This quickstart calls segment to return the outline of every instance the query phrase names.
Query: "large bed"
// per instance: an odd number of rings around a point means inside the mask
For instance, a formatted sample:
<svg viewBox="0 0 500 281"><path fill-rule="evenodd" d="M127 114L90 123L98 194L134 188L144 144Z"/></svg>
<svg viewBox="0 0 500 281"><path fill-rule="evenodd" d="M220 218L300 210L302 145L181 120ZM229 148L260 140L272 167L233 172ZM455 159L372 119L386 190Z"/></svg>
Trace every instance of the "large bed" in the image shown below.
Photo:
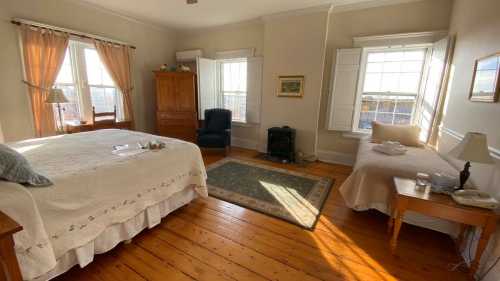
<svg viewBox="0 0 500 281"><path fill-rule="evenodd" d="M14 236L16 253L24 280L47 280L62 273L77 264L83 267L92 261L95 254L106 252L122 241L130 239L146 228L150 228L160 223L162 217L188 203L199 196L207 196L206 173L199 147L193 144L174 139L160 137L143 133L123 130L101 130L92 132L57 136L23 141L6 144L25 156L36 171L52 180L54 185L47 187L26 187L22 185L0 180L0 210L23 226L23 230ZM158 151L147 150L122 153L112 153L113 146L127 144L135 148L139 142L145 143L151 140L160 140L166 144L165 148Z"/></svg>
<svg viewBox="0 0 500 281"><path fill-rule="evenodd" d="M384 213L389 214L389 208L394 190L393 177L398 176L408 178L415 178L416 174L420 172L431 174L438 172L453 175L458 174L458 171L435 151L427 147L406 147L408 150L406 154L390 156L379 152L373 151L372 147L377 144L372 143L368 140L362 140L359 145L357 157L352 173L339 189L347 205L351 208L360 211L374 209ZM411 224L431 229L448 234L453 236L457 235L458 227L455 223L443 220L425 216L415 213L408 212L404 217L404 221Z"/></svg>

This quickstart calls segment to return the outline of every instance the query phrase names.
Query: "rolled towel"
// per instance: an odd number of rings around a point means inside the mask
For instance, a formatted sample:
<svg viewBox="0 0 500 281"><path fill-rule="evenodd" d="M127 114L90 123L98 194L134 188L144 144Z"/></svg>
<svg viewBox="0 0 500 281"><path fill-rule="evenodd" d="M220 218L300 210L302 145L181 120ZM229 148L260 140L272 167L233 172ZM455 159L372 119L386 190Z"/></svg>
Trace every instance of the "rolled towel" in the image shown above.
<svg viewBox="0 0 500 281"><path fill-rule="evenodd" d="M382 144L383 145L374 145L372 148L372 150L385 154L390 155L402 155L406 153L407 151L407 149L403 146L402 145L390 147L386 146Z"/></svg>

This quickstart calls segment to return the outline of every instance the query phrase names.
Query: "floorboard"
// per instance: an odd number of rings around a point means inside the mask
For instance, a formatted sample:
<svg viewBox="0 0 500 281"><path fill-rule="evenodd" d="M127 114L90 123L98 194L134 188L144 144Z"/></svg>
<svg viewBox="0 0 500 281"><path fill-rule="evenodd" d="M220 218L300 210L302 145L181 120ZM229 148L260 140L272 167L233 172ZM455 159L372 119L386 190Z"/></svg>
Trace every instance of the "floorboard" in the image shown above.
<svg viewBox="0 0 500 281"><path fill-rule="evenodd" d="M269 165L331 178L335 180L334 188L325 204L315 230L309 231L281 220L214 198L199 199L167 216L158 227L141 232L129 245L120 244L110 252L96 256L94 262L83 269L76 267L61 276L56 280L82 280L103 281L120 280L140 281L149 280L210 281L214 280L229 281L300 280L327 281L348 280L364 281L381 280L387 281L400 280L416 281L421 280L469 280L465 272L448 270L455 264L461 261L455 250L454 243L448 236L429 230L407 225L403 226L396 255L390 255L386 230L387 217L375 211L357 212L347 208L340 194L336 189L348 176L351 171L350 167L319 162L302 165L292 165L273 163L260 159L256 151L234 148L229 156ZM207 165L224 158L220 153L204 152L204 160Z"/></svg>

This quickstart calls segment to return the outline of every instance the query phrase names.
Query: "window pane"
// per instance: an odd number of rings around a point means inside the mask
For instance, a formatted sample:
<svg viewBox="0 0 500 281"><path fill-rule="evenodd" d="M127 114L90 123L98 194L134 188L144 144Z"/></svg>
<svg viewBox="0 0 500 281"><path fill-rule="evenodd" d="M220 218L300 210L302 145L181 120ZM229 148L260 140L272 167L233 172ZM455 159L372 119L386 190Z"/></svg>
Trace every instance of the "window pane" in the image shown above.
<svg viewBox="0 0 500 281"><path fill-rule="evenodd" d="M387 61L399 61L403 60L404 56L404 52L386 52L385 55L384 60Z"/></svg>
<svg viewBox="0 0 500 281"><path fill-rule="evenodd" d="M396 74L390 73L384 73L382 77L382 82L381 91L384 92L398 92L399 90L399 73L394 73Z"/></svg>
<svg viewBox="0 0 500 281"><path fill-rule="evenodd" d="M87 74L88 84L91 85L114 86L114 83L105 68L100 59L96 50L94 49L85 48L85 61L87 70Z"/></svg>
<svg viewBox="0 0 500 281"><path fill-rule="evenodd" d="M224 61L222 64L222 89L224 100L224 107L232 111L232 115L233 121L246 122L246 105L247 83L247 62L239 59L234 61Z"/></svg>
<svg viewBox="0 0 500 281"><path fill-rule="evenodd" d="M405 93L417 93L418 91L420 80L420 74L406 73L405 73L401 75L400 80L400 84L399 91Z"/></svg>
<svg viewBox="0 0 500 281"><path fill-rule="evenodd" d="M382 52L376 52L372 53L369 53L367 58L368 62L383 62L384 60L384 53Z"/></svg>
<svg viewBox="0 0 500 281"><path fill-rule="evenodd" d="M394 124L399 125L407 125L411 123L411 115L400 114L396 114L394 118Z"/></svg>
<svg viewBox="0 0 500 281"><path fill-rule="evenodd" d="M57 84L65 83L66 84L73 84L73 77L71 65L70 54L69 49L66 50L66 51L64 60L55 82Z"/></svg>
<svg viewBox="0 0 500 281"><path fill-rule="evenodd" d="M366 69L364 85L364 92L397 92L417 94L422 76L423 67L426 49L418 49L420 50L396 51L368 53L368 60L366 65Z"/></svg>
<svg viewBox="0 0 500 281"><path fill-rule="evenodd" d="M415 105L415 101L414 99L412 100L398 100L396 105L396 109L395 112L398 113L412 114L414 103Z"/></svg>
<svg viewBox="0 0 500 281"><path fill-rule="evenodd" d="M56 85L58 88L63 90L64 94L68 101L68 103L60 104L61 108L62 119L63 123L67 121L76 121L81 119L80 114L78 97L75 90L75 87L73 86ZM57 104L53 104L53 110L55 119L58 126L60 126L59 122L59 118Z"/></svg>
<svg viewBox="0 0 500 281"><path fill-rule="evenodd" d="M365 77L364 90L364 92L380 92L381 80L382 75L377 73L378 74L367 73Z"/></svg>
<svg viewBox="0 0 500 281"><path fill-rule="evenodd" d="M366 99L364 98L362 101L361 111L363 112L372 111L376 111L377 109L377 102L376 100Z"/></svg>
<svg viewBox="0 0 500 281"><path fill-rule="evenodd" d="M394 112L395 105L395 101L394 99L384 100L386 99L379 101L378 112L387 112L391 113Z"/></svg>
<svg viewBox="0 0 500 281"><path fill-rule="evenodd" d="M384 64L383 71L386 72L400 72L401 70L401 62L388 62Z"/></svg>
<svg viewBox="0 0 500 281"><path fill-rule="evenodd" d="M360 129L371 129L371 122L375 120L382 123L391 124L410 124L412 119L412 115L414 111L414 107L416 103L416 96L386 95L366 94L362 96L362 102L359 122L358 127Z"/></svg>
<svg viewBox="0 0 500 281"><path fill-rule="evenodd" d="M115 88L107 87L90 87L91 99L92 104L95 108L95 112L110 112L114 111L114 107L116 103L116 98L117 92Z"/></svg>
<svg viewBox="0 0 500 281"><path fill-rule="evenodd" d="M372 72L378 73L383 72L383 63L367 63L367 65L366 72L369 73L374 73Z"/></svg>
<svg viewBox="0 0 500 281"><path fill-rule="evenodd" d="M246 122L246 95L242 95L237 93L224 93L224 108L228 109L232 111L232 117L233 121Z"/></svg>
<svg viewBox="0 0 500 281"><path fill-rule="evenodd" d="M239 91L246 92L247 88L246 80L247 80L247 61L240 61L238 62L223 62L223 91L227 92L230 91Z"/></svg>

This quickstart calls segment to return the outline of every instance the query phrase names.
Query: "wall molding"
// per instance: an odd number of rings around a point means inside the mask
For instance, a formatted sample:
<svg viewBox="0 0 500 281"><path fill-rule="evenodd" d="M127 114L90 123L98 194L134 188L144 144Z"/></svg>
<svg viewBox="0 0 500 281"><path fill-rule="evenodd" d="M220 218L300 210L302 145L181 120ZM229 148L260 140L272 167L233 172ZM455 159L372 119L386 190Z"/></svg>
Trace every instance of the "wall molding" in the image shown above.
<svg viewBox="0 0 500 281"><path fill-rule="evenodd" d="M417 2L424 1L422 0L366 0L362 2L357 1L353 0L338 0L334 3L332 11L335 13L338 13L364 9L380 7L387 6Z"/></svg>
<svg viewBox="0 0 500 281"><path fill-rule="evenodd" d="M464 137L464 135L463 134L449 128L442 126L439 128L440 132L446 134L451 137L457 140L457 141L461 141ZM492 156L493 157L499 160L500 160L500 149L489 146L488 148L489 148L490 153Z"/></svg>
<svg viewBox="0 0 500 281"><path fill-rule="evenodd" d="M312 7L294 10L280 12L278 13L261 16L261 20L265 22L287 17L311 14L312 13L325 12L329 13L332 9L333 6L331 4L328 4L324 5L314 6Z"/></svg>
<svg viewBox="0 0 500 281"><path fill-rule="evenodd" d="M355 162L355 155L344 153L337 152L329 150L317 150L317 156L318 160L323 162L336 164L340 164L344 165L353 166Z"/></svg>
<svg viewBox="0 0 500 281"><path fill-rule="evenodd" d="M258 146L258 145L257 141L243 138L233 137L231 139L231 146L237 147L254 150L257 150Z"/></svg>

